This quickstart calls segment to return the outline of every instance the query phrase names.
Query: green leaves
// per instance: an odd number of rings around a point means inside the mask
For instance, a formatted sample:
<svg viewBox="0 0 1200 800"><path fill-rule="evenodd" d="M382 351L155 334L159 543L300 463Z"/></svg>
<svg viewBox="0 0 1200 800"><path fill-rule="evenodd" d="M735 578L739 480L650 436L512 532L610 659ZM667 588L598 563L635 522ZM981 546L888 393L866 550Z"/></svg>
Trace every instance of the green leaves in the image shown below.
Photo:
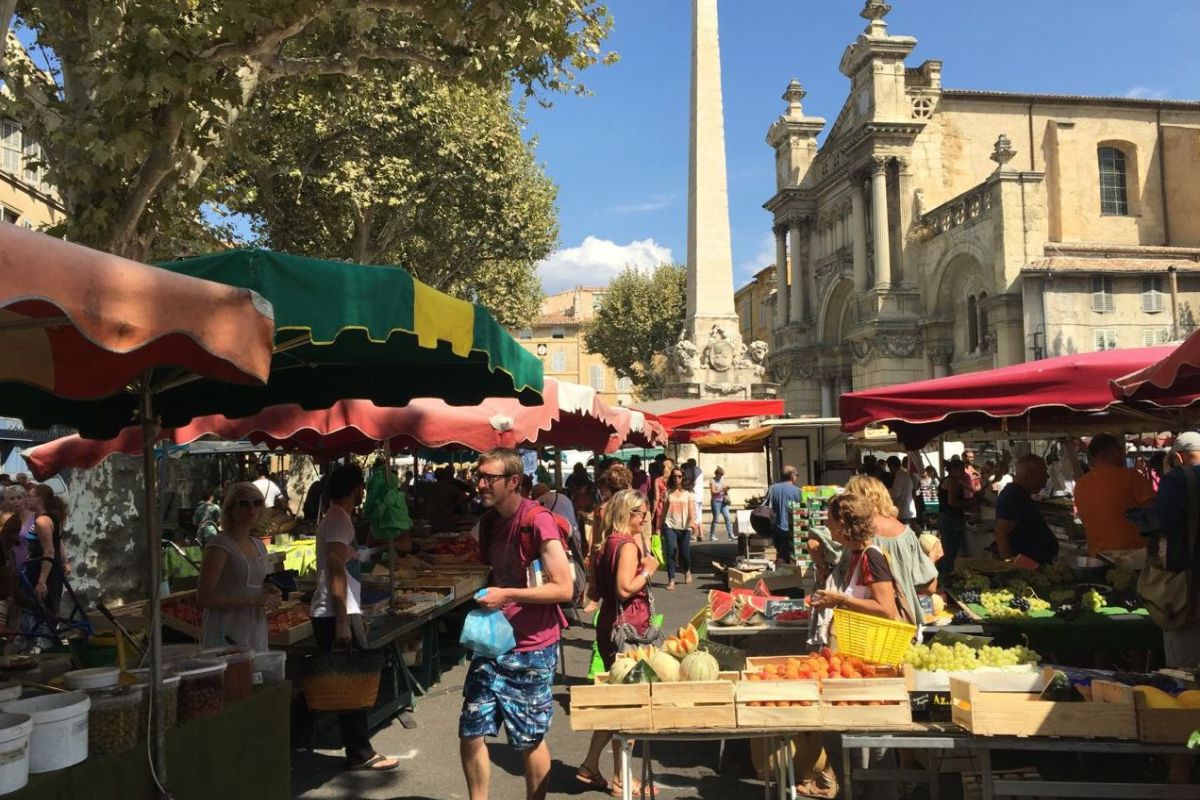
<svg viewBox="0 0 1200 800"><path fill-rule="evenodd" d="M584 336L589 351L599 354L620 377L629 377L643 396L653 395L660 390L665 379L665 355L667 348L675 344L683 329L686 310L686 272L679 265L661 265L650 273L629 267L611 283L593 322L585 329Z"/></svg>

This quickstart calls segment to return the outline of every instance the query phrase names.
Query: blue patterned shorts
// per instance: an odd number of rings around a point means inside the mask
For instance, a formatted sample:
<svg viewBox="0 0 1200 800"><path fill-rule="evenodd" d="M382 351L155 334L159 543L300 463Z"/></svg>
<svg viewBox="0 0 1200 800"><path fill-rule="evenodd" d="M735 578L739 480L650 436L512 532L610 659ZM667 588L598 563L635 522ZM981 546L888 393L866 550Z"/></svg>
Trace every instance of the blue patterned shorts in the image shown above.
<svg viewBox="0 0 1200 800"><path fill-rule="evenodd" d="M462 739L498 735L500 722L504 725L509 743L520 752L539 746L549 727L553 710L552 684L557 663L557 644L541 650L509 653L496 659L476 657L472 660L463 690L464 700L460 717L459 735Z"/></svg>

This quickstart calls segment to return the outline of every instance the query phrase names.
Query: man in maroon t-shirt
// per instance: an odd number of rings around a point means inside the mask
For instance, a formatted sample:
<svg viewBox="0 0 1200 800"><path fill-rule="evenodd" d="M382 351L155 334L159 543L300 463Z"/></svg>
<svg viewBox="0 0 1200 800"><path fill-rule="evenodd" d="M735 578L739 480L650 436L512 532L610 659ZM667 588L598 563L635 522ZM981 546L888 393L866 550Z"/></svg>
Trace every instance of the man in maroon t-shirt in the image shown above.
<svg viewBox="0 0 1200 800"><path fill-rule="evenodd" d="M552 759L544 739L553 711L552 683L557 663L557 649L563 617L557 605L573 599L573 582L561 534L552 514L520 494L523 461L514 450L495 449L481 455L476 472L478 495L487 510L480 521L481 560L492 566L491 587L477 602L485 609L500 609L512 625L516 646L513 651L495 659L474 655L463 689L464 700L459 724L460 752L470 800L486 800L489 791L490 761L484 737L497 735L502 722L510 744L523 754L528 799L545 798ZM532 561L541 560L540 586L528 579Z"/></svg>

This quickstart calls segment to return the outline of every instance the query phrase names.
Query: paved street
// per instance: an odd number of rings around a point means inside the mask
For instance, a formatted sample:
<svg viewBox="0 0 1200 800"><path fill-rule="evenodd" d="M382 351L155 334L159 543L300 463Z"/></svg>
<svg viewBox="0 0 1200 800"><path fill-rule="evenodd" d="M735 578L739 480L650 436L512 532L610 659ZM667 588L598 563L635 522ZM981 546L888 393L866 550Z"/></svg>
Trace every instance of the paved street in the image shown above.
<svg viewBox="0 0 1200 800"><path fill-rule="evenodd" d="M383 753L401 757L405 762L398 771L385 775L346 774L339 771L341 756L338 752L296 753L293 762L293 795L298 798L362 798L372 800L441 800L467 797L458 755L457 723L466 668L464 664L447 671L429 695L418 700L415 714L419 727L407 731L397 722L373 735L376 747ZM761 791L761 785L754 781L745 744L729 743L723 773L716 774L718 746L716 742L694 744L656 743L653 757L660 774L661 796L683 798L735 797ZM575 769L586 753L590 734L571 732L566 711L569 704L568 683L559 682L554 690L558 706L548 739L553 757L550 798L581 796L602 797L599 792L589 792L574 780ZM686 623L704 603L707 590L718 587L709 565L715 553L732 558L732 545L703 545L693 550L697 572L694 583L669 592L660 586L654 597L670 631ZM519 800L525 796L520 757L504 743L492 743L492 797L498 800ZM569 683L583 682L594 636L591 627L569 629L565 649ZM607 752L601 762L605 776L610 777L612 758Z"/></svg>

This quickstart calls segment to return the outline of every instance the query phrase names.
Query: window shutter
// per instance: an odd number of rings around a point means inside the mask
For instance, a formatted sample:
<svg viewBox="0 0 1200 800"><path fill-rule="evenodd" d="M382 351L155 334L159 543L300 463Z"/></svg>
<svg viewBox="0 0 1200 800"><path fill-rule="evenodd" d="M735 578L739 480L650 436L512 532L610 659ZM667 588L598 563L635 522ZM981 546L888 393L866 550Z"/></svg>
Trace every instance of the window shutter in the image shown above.
<svg viewBox="0 0 1200 800"><path fill-rule="evenodd" d="M1144 313L1158 313L1164 311L1164 300L1163 295L1159 290L1152 289L1142 293L1142 309Z"/></svg>

